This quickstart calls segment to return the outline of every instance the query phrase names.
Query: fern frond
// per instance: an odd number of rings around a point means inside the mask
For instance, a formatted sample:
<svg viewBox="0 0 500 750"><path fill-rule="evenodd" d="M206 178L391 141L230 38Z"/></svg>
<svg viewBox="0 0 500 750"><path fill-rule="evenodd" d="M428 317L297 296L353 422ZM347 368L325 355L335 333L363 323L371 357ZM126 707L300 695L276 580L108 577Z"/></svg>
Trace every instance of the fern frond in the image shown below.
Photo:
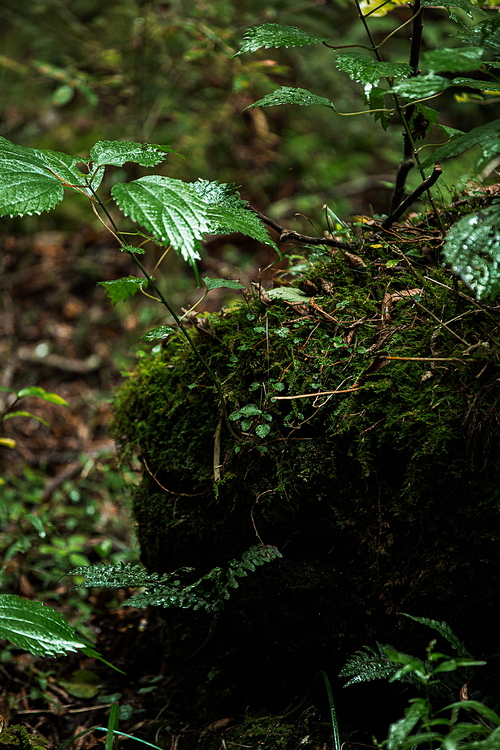
<svg viewBox="0 0 500 750"><path fill-rule="evenodd" d="M467 650L464 644L453 632L450 626L445 621L439 622L439 621L423 617L417 617L404 613L400 613L405 616L419 623L426 625L435 630L444 638L449 642L452 647L460 656L465 657L472 658L472 654Z"/></svg>
<svg viewBox="0 0 500 750"><path fill-rule="evenodd" d="M81 566L70 571L69 575L81 576L85 578L85 583L77 584L77 588L84 586L89 587L117 589L122 588L153 587L161 587L165 584L170 584L172 579L180 573L194 570L190 568L181 568L161 576L157 573L150 573L140 565L118 563L114 565L95 564L90 566Z"/></svg>
<svg viewBox="0 0 500 750"><path fill-rule="evenodd" d="M142 592L133 596L125 601L124 605L145 608L149 606L175 607L179 608L204 609L208 612L217 612L221 610L225 600L230 597L229 589L239 587L237 578L246 576L260 565L282 556L275 547L261 545L252 547L242 554L242 560L230 560L226 569L216 567L193 583L181 582L182 574L193 571L193 568L184 567L167 574L150 573L139 565L124 564L110 565L97 564L89 566L82 566L70 571L70 575L82 576L85 582L77 584L77 588L83 586L114 589L125 588L142 588Z"/></svg>
<svg viewBox="0 0 500 750"><path fill-rule="evenodd" d="M366 681L370 681L380 679L391 679L399 670L401 665L398 663L393 663L388 657L387 652L394 651L393 647L389 645L383 645L377 642L376 643L378 651L370 647L364 646L364 650L357 651L349 660L339 673L339 677L352 677L344 686L344 687ZM413 674L409 673L398 678L402 681L418 684ZM418 659L416 661L422 661Z"/></svg>
<svg viewBox="0 0 500 750"><path fill-rule="evenodd" d="M365 645L363 650L358 650L348 661L339 673L339 677L352 677L344 686L344 687L366 681L370 681L378 679L388 679L396 673L399 667L391 663L384 652L384 648L391 648L377 643L379 653L374 649Z"/></svg>

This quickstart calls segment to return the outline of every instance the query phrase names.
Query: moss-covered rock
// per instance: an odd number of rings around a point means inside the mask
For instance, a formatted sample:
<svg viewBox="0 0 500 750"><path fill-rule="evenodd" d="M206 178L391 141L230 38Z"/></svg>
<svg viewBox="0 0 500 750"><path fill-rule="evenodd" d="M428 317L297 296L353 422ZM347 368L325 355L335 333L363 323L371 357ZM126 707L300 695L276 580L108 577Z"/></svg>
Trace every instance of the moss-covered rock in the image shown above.
<svg viewBox="0 0 500 750"><path fill-rule="evenodd" d="M302 304L257 299L209 318L211 333L194 333L199 351L219 377L238 440L227 430L211 378L178 334L171 336L159 353L143 356L116 396L113 430L123 457L138 451L145 471L135 491L134 508L144 565L160 572L193 565L199 574L236 557L258 541L278 547L284 557L251 573L231 598L218 624L214 642L242 674L294 674L337 665L354 649L375 639L398 639L398 611L447 620L470 647L484 652L498 622L498 542L500 537L499 424L497 408L500 391L498 363L500 308L482 305L440 265L425 264L418 248L433 237L409 227L400 229L399 245L379 241L362 249L365 266L341 253L313 257Z"/></svg>

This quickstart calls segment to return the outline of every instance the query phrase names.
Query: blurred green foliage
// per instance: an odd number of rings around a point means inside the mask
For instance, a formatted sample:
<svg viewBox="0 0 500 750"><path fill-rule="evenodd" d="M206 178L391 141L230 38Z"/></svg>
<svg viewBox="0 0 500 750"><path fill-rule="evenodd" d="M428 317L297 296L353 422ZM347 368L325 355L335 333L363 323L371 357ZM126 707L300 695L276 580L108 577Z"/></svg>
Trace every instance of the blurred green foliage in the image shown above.
<svg viewBox="0 0 500 750"><path fill-rule="evenodd" d="M366 43L353 3L327 0L247 0L210 3L205 0L115 0L104 4L96 0L76 0L68 4L60 0L4 0L0 9L0 134L19 144L88 155L89 146L101 139L121 139L171 144L180 156L171 156L164 169L168 176L186 180L207 179L242 184L243 196L275 216L291 215L294 211L312 212L328 201L336 213L363 212L372 203L376 212L386 210L391 187L381 187L381 180L390 183L401 155L401 128L397 123L386 132L374 127L370 117L337 117L319 107L242 110L280 85L301 86L332 99L340 112L354 112L363 109L363 88L335 69L331 50L321 45L308 49L270 49L232 59L245 30L253 25L271 22L294 25L332 40L337 45ZM450 93L439 100L447 124L465 129L486 122L492 113L472 100L460 105ZM427 9L425 32L428 43L434 48L449 45L451 32L457 30L444 9ZM410 11L402 6L387 16L369 19L374 38L377 42L409 18ZM407 62L409 26L393 38L384 53L393 62ZM69 224L82 218L77 198L63 210ZM116 170L114 180L139 177L136 166Z"/></svg>
<svg viewBox="0 0 500 750"><path fill-rule="evenodd" d="M255 55L231 59L246 28L268 22L296 25L331 39L336 44L364 43L363 31L352 5L315 0L265 0L209 3L205 0L167 1L120 0L104 4L95 0L78 0L68 4L58 0L5 0L1 6L0 59L0 134L19 144L86 154L93 143L100 139L122 139L169 144L184 158L171 156L167 164L168 176L186 180L206 179L243 184L244 194L262 207L277 202L276 211L307 210L333 197L337 213L350 212L349 197L371 186L370 176L391 176L399 159L400 128L380 133L368 117L338 118L320 108L285 108L272 112L257 109L243 113L244 108L279 85L300 85L334 99L340 111L360 110L362 88L334 69L331 50L319 45L313 49L269 49ZM391 16L373 20L375 38L397 27L408 13L403 9ZM445 13L436 10L437 23L430 21L427 31L437 43L451 30ZM116 180L124 178L123 170L117 170ZM403 54L396 43L395 54Z"/></svg>
<svg viewBox="0 0 500 750"><path fill-rule="evenodd" d="M66 580L61 588L60 579L77 565L88 565L92 562L136 562L138 555L127 518L127 506L132 478L129 471L121 473L116 470L116 461L110 453L99 458L82 456L78 476L63 482L48 495L48 479L44 471L36 471L25 465L22 477L10 475L0 494L0 547L3 551L0 573L1 588L4 593L22 593L26 595L44 589L44 600L55 599L71 584ZM69 607L73 603L81 611L86 592L74 592L66 601ZM118 496L122 502L119 510L114 501Z"/></svg>

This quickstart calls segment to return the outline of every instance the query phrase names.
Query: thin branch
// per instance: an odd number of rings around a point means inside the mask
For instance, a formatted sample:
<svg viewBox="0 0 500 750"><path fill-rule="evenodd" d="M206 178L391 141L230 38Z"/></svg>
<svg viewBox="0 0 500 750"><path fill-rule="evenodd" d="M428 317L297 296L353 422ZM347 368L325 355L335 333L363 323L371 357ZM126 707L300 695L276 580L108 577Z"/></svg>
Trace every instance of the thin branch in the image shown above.
<svg viewBox="0 0 500 750"><path fill-rule="evenodd" d="M416 189L412 191L402 203L383 221L381 225L383 229L389 229L414 202L435 183L442 173L442 166L437 162L431 175L420 184Z"/></svg>
<svg viewBox="0 0 500 750"><path fill-rule="evenodd" d="M321 396L338 394L341 393L348 393L356 391L361 389L358 387L352 387L347 389L342 389L331 391L320 392L312 393L290 396L277 396L273 397L273 400L290 400Z"/></svg>
<svg viewBox="0 0 500 750"><path fill-rule="evenodd" d="M229 419L226 402L220 382L216 375L206 360L202 355L195 344L185 326L157 285L152 277L146 270L135 254L130 255L156 293L161 302L171 314L195 356L200 362L214 383L220 401L225 423L228 430L232 437L239 442L240 438L235 431ZM92 188L90 188L109 221L112 227L108 227L96 211L96 215L116 239L122 247L126 244L123 239L110 213Z"/></svg>
<svg viewBox="0 0 500 750"><path fill-rule="evenodd" d="M443 357L445 358L433 357L430 358L426 357L406 357L390 356L386 356L387 360L413 361L428 362L452 361L465 362L462 359L453 357Z"/></svg>
<svg viewBox="0 0 500 750"><path fill-rule="evenodd" d="M410 58L409 63L412 70L411 74L413 77L419 75L419 61L422 42L423 22L423 14L421 6L421 0L416 0L414 7L415 12L413 17L414 21L412 33L411 43Z"/></svg>
<svg viewBox="0 0 500 750"><path fill-rule="evenodd" d="M463 344L467 347L470 347L470 344L453 331L447 324L442 321L434 314L419 302L413 299L412 303L416 305L438 322L440 326L444 328L453 336L457 339Z"/></svg>
<svg viewBox="0 0 500 750"><path fill-rule="evenodd" d="M280 242L294 241L314 245L325 245L348 251L353 250L357 248L358 243L346 243L332 238L312 237L288 229L280 225L273 219L264 215L252 206L247 204L246 208L258 215L263 222L280 234Z"/></svg>
<svg viewBox="0 0 500 750"><path fill-rule="evenodd" d="M408 148L409 141L404 133L404 157L400 163L397 173L394 191L391 200L391 205L390 207L391 213L395 211L400 204L405 191L405 187L408 174L415 165L415 160L411 157L412 151L411 146Z"/></svg>
<svg viewBox="0 0 500 750"><path fill-rule="evenodd" d="M398 170L395 189L391 201L391 214L397 209L403 198L407 176L409 172L413 167L415 163L413 158L414 150L414 143L411 132L407 127L403 135L404 144L403 159ZM416 0L415 5L416 12L413 18L413 24L409 64L411 69L410 77L416 77L419 73L419 63L422 39L423 21L423 12L420 4L420 0ZM404 119L409 124L415 112L415 105L412 104L404 110Z"/></svg>

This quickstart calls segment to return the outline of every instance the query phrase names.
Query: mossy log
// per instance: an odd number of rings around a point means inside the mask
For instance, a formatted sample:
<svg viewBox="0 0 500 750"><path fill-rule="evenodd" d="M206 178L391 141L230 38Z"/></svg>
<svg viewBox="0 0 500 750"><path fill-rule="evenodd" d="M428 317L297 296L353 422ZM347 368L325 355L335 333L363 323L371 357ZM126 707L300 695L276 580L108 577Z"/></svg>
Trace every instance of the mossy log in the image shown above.
<svg viewBox="0 0 500 750"><path fill-rule="evenodd" d="M220 640L243 670L315 669L377 639L410 647L398 634L400 611L447 621L470 648L485 654L494 645L499 613L500 462L499 373L500 308L482 304L440 264L428 260L433 234L400 226L398 241L364 243L361 263L341 252L313 256L307 274L300 274L303 302L292 304L285 298L270 300L263 294L218 315L203 316L205 331L192 331L198 348L220 380L238 440L227 430L212 381L179 334L172 335L157 354L145 354L118 392L114 408L113 432L124 458L137 451L144 468L133 501L144 565L160 573L191 565L199 575L236 557L258 541L278 547L283 556L244 579L219 620ZM427 261L420 251L427 244Z"/></svg>

